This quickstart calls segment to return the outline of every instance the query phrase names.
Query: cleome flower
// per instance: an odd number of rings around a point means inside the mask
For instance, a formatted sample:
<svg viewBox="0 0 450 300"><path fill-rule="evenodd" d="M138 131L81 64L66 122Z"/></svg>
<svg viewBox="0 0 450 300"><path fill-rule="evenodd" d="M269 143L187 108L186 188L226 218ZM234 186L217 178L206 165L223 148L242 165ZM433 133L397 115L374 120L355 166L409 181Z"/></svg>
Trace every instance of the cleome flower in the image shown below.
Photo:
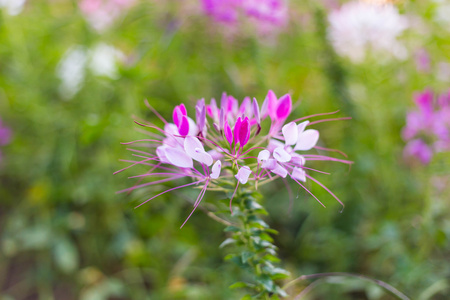
<svg viewBox="0 0 450 300"><path fill-rule="evenodd" d="M214 98L207 105L204 99L199 100L195 108L195 119L190 117L185 105L181 104L175 107L172 114L172 122L166 121L146 100L146 104L163 123L162 128L151 123L134 121L139 125L148 129L149 138L125 143L127 145L136 145L141 148L130 148L137 160L123 160L132 164L114 174L118 173L136 165L150 167L146 173L130 177L139 179L152 178L158 179L145 183L141 183L119 192L127 192L140 188L177 180L187 177L190 182L166 190L151 197L136 207L138 207L163 194L189 186L199 186L201 190L194 204L193 210L182 225L183 226L200 204L208 189L229 191L228 186L235 194L239 185L254 184L255 188L278 178L291 178L324 206L304 185L307 180L311 180L322 187L342 205L341 201L319 181L311 176L311 172L327 173L307 167L310 161L335 161L348 164L353 162L319 154L307 154L309 150L337 151L317 146L320 134L318 130L308 127L321 122L349 119L343 118L322 119L310 122L306 119L337 113L336 112L313 115L294 120L286 124L292 110L292 101L289 93L279 98L270 90L261 106L256 99L247 97L241 103L232 96L223 93L219 104ZM230 211L232 202L233 197L230 198Z"/></svg>

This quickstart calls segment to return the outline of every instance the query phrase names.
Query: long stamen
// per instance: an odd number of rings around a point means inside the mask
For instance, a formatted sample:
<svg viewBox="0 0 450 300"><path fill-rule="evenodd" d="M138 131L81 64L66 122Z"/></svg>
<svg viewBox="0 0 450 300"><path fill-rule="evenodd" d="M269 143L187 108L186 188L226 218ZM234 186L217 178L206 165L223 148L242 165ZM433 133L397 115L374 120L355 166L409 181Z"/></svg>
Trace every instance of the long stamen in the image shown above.
<svg viewBox="0 0 450 300"><path fill-rule="evenodd" d="M198 181L191 183L176 187L169 189L156 195L152 197L135 207L136 208L137 208L150 201L155 198L168 192L170 192L174 190L182 188L196 184L200 183L202 181Z"/></svg>
<svg viewBox="0 0 450 300"><path fill-rule="evenodd" d="M181 229L189 219L197 208L201 202L206 192L206 191L209 181L206 181L206 182L203 188L199 194L196 201L195 201L193 210L191 212L184 222L183 223L180 228Z"/></svg>
<svg viewBox="0 0 450 300"><path fill-rule="evenodd" d="M308 124L308 126L309 126L320 123L325 122L335 121L348 120L352 119L352 117L342 117L340 118L335 118L325 119L314 121Z"/></svg>
<svg viewBox="0 0 450 300"><path fill-rule="evenodd" d="M345 207L345 206L341 200L333 193L324 185L320 182L314 178L307 174L305 174L306 177L312 180L322 187L324 189L338 201L342 206L342 210L339 212L342 212Z"/></svg>
<svg viewBox="0 0 450 300"><path fill-rule="evenodd" d="M327 207L316 197L316 196L303 185L297 180L293 178L296 183L297 183L306 191L312 196L325 208Z"/></svg>

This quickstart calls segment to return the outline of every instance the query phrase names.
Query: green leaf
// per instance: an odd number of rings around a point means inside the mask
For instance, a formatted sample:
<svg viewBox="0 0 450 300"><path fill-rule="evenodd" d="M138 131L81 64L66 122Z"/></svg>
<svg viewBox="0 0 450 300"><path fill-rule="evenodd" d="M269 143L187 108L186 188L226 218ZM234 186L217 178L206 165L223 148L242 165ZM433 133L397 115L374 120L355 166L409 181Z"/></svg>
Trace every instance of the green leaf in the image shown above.
<svg viewBox="0 0 450 300"><path fill-rule="evenodd" d="M235 226L229 226L225 228L224 231L227 232L240 232L241 230L241 229Z"/></svg>
<svg viewBox="0 0 450 300"><path fill-rule="evenodd" d="M254 287L255 285L250 283L242 282L237 282L229 286L230 289L245 288L249 287L250 288Z"/></svg>
<svg viewBox="0 0 450 300"><path fill-rule="evenodd" d="M255 254L249 251L244 251L243 253L242 251L241 258L243 263L245 263L251 258L255 255Z"/></svg>
<svg viewBox="0 0 450 300"><path fill-rule="evenodd" d="M220 244L219 248L222 248L226 246L231 244L236 243L236 240L232 238L227 238L225 241Z"/></svg>

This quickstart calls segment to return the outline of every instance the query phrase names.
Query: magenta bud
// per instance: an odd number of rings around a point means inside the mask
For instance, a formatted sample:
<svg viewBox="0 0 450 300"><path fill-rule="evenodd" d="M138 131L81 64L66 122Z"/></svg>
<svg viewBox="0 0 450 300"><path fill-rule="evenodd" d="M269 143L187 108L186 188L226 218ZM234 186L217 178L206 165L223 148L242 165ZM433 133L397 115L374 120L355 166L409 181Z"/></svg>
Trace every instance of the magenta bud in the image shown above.
<svg viewBox="0 0 450 300"><path fill-rule="evenodd" d="M184 104L183 104L176 106L173 111L173 121L175 125L179 126L182 119L182 117L187 115L186 106L185 108Z"/></svg>
<svg viewBox="0 0 450 300"><path fill-rule="evenodd" d="M287 118L291 112L292 108L292 103L291 96L288 94L286 94L279 99L278 105L276 111L276 118L282 120Z"/></svg>
<svg viewBox="0 0 450 300"><path fill-rule="evenodd" d="M239 134L242 121L241 117L239 117L236 121L235 125L234 126L233 133L235 140L236 143L240 142L239 138Z"/></svg>
<svg viewBox="0 0 450 300"><path fill-rule="evenodd" d="M187 116L182 116L181 120L178 126L177 126L179 133L181 136L185 136L188 135L189 131L189 122Z"/></svg>
<svg viewBox="0 0 450 300"><path fill-rule="evenodd" d="M239 131L239 141L242 147L247 144L248 141L250 136L250 122L247 116L245 118L242 122Z"/></svg>
<svg viewBox="0 0 450 300"><path fill-rule="evenodd" d="M225 131L225 136L227 140L230 145L230 148L233 142L233 134L231 128L228 123L227 121L225 124L224 133Z"/></svg>

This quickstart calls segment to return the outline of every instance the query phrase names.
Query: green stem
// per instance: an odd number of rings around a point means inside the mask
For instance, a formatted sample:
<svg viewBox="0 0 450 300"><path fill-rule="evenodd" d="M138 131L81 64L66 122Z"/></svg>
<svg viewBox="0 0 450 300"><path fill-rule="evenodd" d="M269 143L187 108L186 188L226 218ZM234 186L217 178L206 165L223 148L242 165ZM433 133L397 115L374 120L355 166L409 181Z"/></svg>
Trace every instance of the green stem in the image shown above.
<svg viewBox="0 0 450 300"><path fill-rule="evenodd" d="M252 290L252 295L246 295L243 299L278 299L285 296L285 293L276 282L279 279L287 277L289 273L285 270L272 265L280 260L277 257L276 248L270 235L277 232L270 228L261 218L262 215L268 215L266 211L257 201L258 194L243 190L237 192L233 201L233 215L236 219L236 225L225 228L225 232L231 232L231 237L226 239L222 244L222 246L234 244L236 248L236 252L225 257L252 274L252 282L239 282L231 286L233 288L244 287Z"/></svg>

